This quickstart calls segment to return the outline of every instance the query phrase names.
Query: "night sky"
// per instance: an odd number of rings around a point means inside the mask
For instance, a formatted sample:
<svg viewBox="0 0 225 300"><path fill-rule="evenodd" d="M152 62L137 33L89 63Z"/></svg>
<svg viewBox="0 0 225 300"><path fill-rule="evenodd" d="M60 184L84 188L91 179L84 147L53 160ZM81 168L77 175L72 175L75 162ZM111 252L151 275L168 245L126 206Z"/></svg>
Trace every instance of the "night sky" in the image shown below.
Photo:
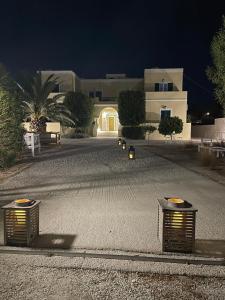
<svg viewBox="0 0 225 300"><path fill-rule="evenodd" d="M106 73L124 73L132 77L143 77L144 68L160 67L164 68L177 67L183 67L185 75L185 87L189 92L189 105L193 107L204 104L204 110L208 108L213 99L212 88L205 74L205 67L211 63L209 48L213 35L221 25L222 16L225 12L225 1L208 1L188 0L132 1L122 0L108 1L44 0L29 0L12 1L8 0L1 3L0 29L1 33L0 60L14 74L21 70L31 71L45 69L62 70L73 70L81 77L97 78L104 77Z"/></svg>

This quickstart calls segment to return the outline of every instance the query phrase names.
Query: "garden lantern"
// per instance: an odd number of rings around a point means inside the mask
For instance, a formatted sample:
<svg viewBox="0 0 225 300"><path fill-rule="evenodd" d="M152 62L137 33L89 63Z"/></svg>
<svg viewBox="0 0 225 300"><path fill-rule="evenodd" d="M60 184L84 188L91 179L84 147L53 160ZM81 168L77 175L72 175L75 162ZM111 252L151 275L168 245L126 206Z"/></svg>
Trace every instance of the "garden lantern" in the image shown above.
<svg viewBox="0 0 225 300"><path fill-rule="evenodd" d="M126 150L126 141L124 139L122 142L122 149L125 150Z"/></svg>
<svg viewBox="0 0 225 300"><path fill-rule="evenodd" d="M33 241L39 234L39 207L40 201L34 201L27 199L19 199L14 201L9 204L2 207L4 211L4 244L14 246L30 246Z"/></svg>
<svg viewBox="0 0 225 300"><path fill-rule="evenodd" d="M128 158L131 159L135 159L135 148L132 146L130 146L128 152Z"/></svg>
<svg viewBox="0 0 225 300"><path fill-rule="evenodd" d="M158 200L159 204L158 209L158 237L162 243L162 250L169 252L191 252L194 250L195 238L195 232L196 214L197 210L188 202L179 198L165 198Z"/></svg>
<svg viewBox="0 0 225 300"><path fill-rule="evenodd" d="M122 139L120 137L118 140L118 145L122 145Z"/></svg>

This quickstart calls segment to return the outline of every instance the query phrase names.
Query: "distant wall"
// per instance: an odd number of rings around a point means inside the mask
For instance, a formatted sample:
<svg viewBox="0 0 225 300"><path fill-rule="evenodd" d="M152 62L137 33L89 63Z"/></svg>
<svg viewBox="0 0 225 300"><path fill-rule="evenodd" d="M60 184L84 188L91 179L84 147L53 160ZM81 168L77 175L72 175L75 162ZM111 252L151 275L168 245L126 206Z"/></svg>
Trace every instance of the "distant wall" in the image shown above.
<svg viewBox="0 0 225 300"><path fill-rule="evenodd" d="M192 138L204 138L221 139L225 139L225 118L218 118L216 119L215 120L215 124L211 125L192 125L191 133Z"/></svg>

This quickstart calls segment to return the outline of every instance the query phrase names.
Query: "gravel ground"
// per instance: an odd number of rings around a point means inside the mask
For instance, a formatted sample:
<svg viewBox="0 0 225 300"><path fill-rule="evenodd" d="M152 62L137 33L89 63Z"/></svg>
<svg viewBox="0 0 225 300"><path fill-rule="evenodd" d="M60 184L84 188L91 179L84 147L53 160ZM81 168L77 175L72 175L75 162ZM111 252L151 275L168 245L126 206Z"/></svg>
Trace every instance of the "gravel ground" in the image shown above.
<svg viewBox="0 0 225 300"><path fill-rule="evenodd" d="M224 202L225 186L165 159L142 146L147 142L135 142L137 157L136 161L128 161L127 154L118 147L114 139L93 139L71 140L63 140L64 145L57 150L52 150L36 158L36 162L29 168L0 184L0 203L4 204L18 197L28 197L42 201L40 209L40 238L37 243L37 247L101 249L116 249L141 252L161 252L161 246L157 238L157 212L158 206L157 199L166 196L178 196L190 201L198 208L196 234L196 251L200 254L225 256L225 245L224 241L225 231L224 221L225 207ZM3 244L3 235L2 212L0 218L0 244Z"/></svg>
<svg viewBox="0 0 225 300"><path fill-rule="evenodd" d="M33 257L20 255L0 255L0 300L26 300L30 299L35 300L56 300L97 299L178 299L189 299L208 299L219 300L225 299L225 278L213 277L173 275L133 272L128 272L108 270L96 270L76 267L73 259L55 257L53 258L38 256ZM178 269L179 265L173 267ZM199 267L194 267L188 266L194 269Z"/></svg>

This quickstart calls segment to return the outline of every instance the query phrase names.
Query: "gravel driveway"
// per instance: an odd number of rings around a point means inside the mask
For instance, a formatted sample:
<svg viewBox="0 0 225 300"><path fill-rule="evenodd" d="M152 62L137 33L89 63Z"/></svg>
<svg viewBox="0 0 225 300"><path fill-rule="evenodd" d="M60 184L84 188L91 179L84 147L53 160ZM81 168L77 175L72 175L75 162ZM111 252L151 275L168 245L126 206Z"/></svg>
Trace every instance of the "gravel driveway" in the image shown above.
<svg viewBox="0 0 225 300"><path fill-rule="evenodd" d="M28 197L42 201L40 209L40 237L37 246L42 247L100 249L117 249L144 252L160 252L161 248L156 236L157 228L157 199L166 196L179 196L191 202L198 208L197 219L197 252L201 254L210 254L223 256L225 252L224 238L225 234L224 218L225 212L225 187L209 179L175 164L142 147L145 142L136 142L137 159L133 161L127 160L127 153L121 150L113 139L87 139L75 140L65 139L61 148L49 151L36 158L34 165L0 185L0 200L2 204L19 197ZM0 243L3 243L2 222L0 228Z"/></svg>
<svg viewBox="0 0 225 300"><path fill-rule="evenodd" d="M119 271L84 268L85 263L79 258L76 266L74 259L69 258L33 256L13 255L0 255L0 299L5 300L70 300L113 299L117 300L150 299L159 300L163 299L196 300L200 299L225 300L225 278L213 277L174 275L165 275L160 272L160 267L158 267L159 274L155 274L132 272L125 272ZM201 267L194 267L188 266L195 272L197 268L201 269ZM179 264L172 267L179 270ZM98 261L97 265L102 265ZM82 268L78 268L79 264Z"/></svg>

